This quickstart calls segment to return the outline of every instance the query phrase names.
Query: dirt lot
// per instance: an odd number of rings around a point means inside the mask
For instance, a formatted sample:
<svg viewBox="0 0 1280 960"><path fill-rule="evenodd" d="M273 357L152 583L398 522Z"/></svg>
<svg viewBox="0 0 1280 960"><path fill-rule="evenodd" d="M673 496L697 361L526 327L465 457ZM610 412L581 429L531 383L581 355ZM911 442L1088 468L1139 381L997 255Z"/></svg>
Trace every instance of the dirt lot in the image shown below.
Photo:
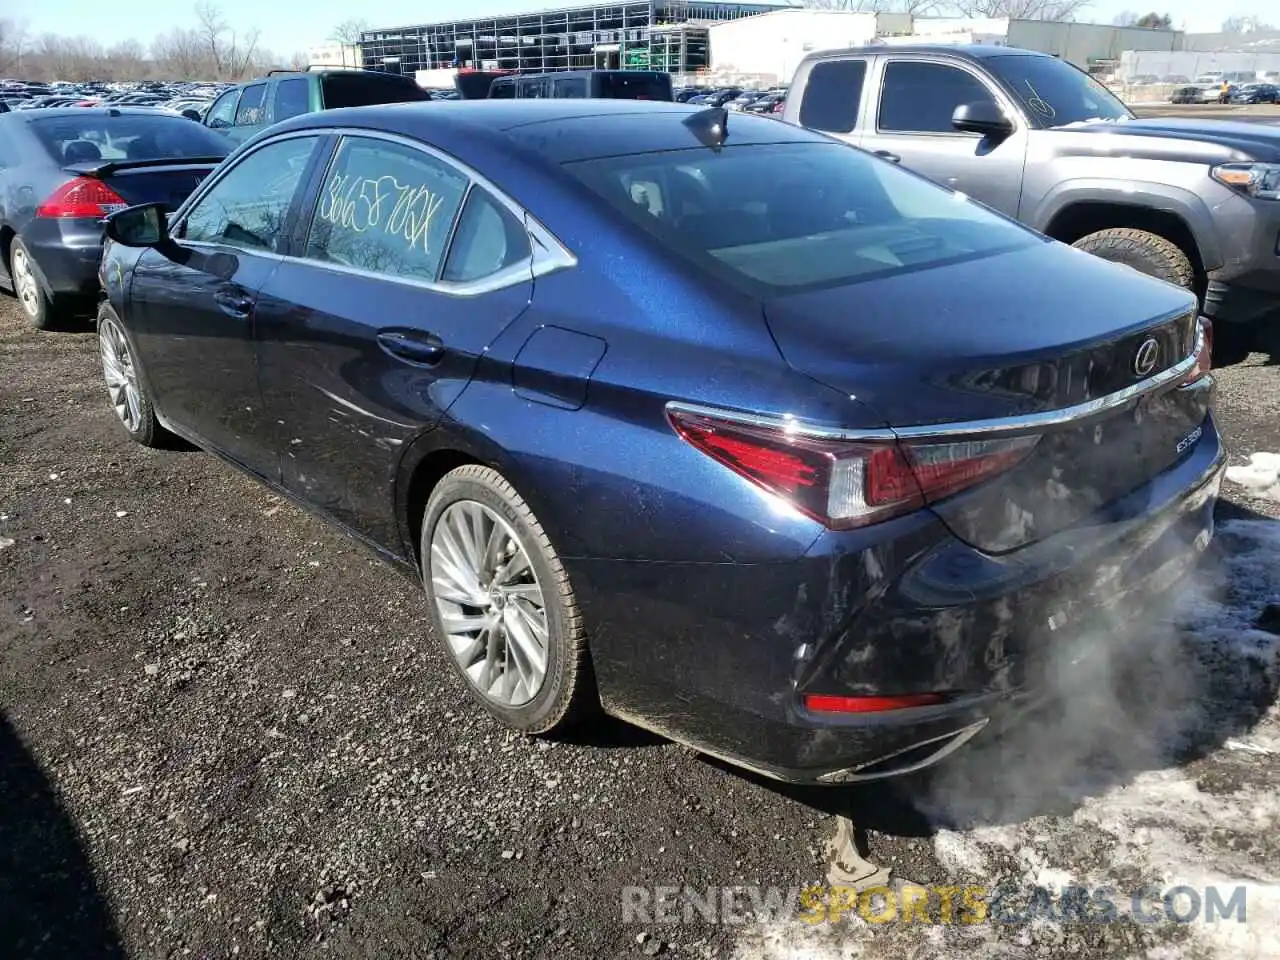
<svg viewBox="0 0 1280 960"><path fill-rule="evenodd" d="M1095 638L1106 668L1007 739L976 747L930 777L889 787L810 792L779 789L617 724L603 722L576 743L540 743L508 735L470 706L427 635L419 591L324 526L202 452L151 453L129 442L106 404L92 333L29 333L9 297L0 307L0 936L4 957L620 957L971 957L1280 956L1280 726L1276 706L1278 636L1251 626L1266 602L1280 595L1280 484L1268 462L1225 487L1220 536L1198 583L1179 592L1180 609L1163 622ZM823 847L837 809L853 813L873 856L910 881L1016 886L1114 885L1123 901L1139 885L1248 886L1247 921L1084 924L1048 921L954 925L783 922L622 924L621 889L631 886L803 885L824 877ZM1261 355L1221 374L1221 426L1238 455L1280 450L1280 368Z"/></svg>

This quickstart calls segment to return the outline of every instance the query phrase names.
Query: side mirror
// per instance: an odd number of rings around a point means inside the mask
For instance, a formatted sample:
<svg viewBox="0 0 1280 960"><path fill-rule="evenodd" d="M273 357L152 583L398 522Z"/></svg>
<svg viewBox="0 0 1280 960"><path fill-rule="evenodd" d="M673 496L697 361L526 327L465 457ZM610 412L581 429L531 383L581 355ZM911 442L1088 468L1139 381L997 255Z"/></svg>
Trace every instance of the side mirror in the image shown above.
<svg viewBox="0 0 1280 960"><path fill-rule="evenodd" d="M197 123L202 122L202 117L199 111L191 108L187 108L181 111L182 116Z"/></svg>
<svg viewBox="0 0 1280 960"><path fill-rule="evenodd" d="M987 100L958 105L952 114L952 126L959 131L975 133L985 136L1001 137L1008 136L1013 130L1013 124L994 101Z"/></svg>
<svg viewBox="0 0 1280 960"><path fill-rule="evenodd" d="M151 203L129 207L108 216L105 221L106 236L114 242L130 247L151 247L159 245L169 237L165 204Z"/></svg>

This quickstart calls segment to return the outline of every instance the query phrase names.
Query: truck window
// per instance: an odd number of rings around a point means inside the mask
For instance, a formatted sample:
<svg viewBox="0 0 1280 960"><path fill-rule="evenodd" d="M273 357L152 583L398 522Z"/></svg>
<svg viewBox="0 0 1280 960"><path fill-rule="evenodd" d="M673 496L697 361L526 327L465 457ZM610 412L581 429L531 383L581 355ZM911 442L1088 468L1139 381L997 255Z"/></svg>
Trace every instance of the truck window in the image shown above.
<svg viewBox="0 0 1280 960"><path fill-rule="evenodd" d="M235 126L260 124L265 121L264 101L266 89L266 83L259 83L244 87L235 116Z"/></svg>
<svg viewBox="0 0 1280 960"><path fill-rule="evenodd" d="M922 133L955 133L951 120L954 110L958 105L984 101L993 102L993 96L980 81L967 71L949 65L920 61L897 60L887 63L881 94L877 125L879 131Z"/></svg>
<svg viewBox="0 0 1280 960"><path fill-rule="evenodd" d="M559 98L582 98L587 96L587 84L585 78L579 77L561 79L554 80L554 97Z"/></svg>
<svg viewBox="0 0 1280 960"><path fill-rule="evenodd" d="M308 80L301 78L289 78L278 82L274 91L273 120L277 122L310 112Z"/></svg>
<svg viewBox="0 0 1280 960"><path fill-rule="evenodd" d="M826 132L849 133L856 127L866 72L866 61L859 59L841 59L819 62L813 66L805 84L800 108L799 121L801 126Z"/></svg>
<svg viewBox="0 0 1280 960"><path fill-rule="evenodd" d="M323 103L325 109L429 100L429 95L410 78L384 74L371 74L358 71L344 71L324 75L321 84Z"/></svg>
<svg viewBox="0 0 1280 960"><path fill-rule="evenodd" d="M515 82L511 80L505 80L501 79L493 82L489 94L489 98L515 98L516 92Z"/></svg>
<svg viewBox="0 0 1280 960"><path fill-rule="evenodd" d="M601 98L669 101L673 100L669 76L638 72L633 74L625 71L602 71L593 75L593 96Z"/></svg>
<svg viewBox="0 0 1280 960"><path fill-rule="evenodd" d="M218 98L207 113L205 122L207 126L213 129L223 129L233 126L236 112L236 106L240 96L239 88L233 88Z"/></svg>
<svg viewBox="0 0 1280 960"><path fill-rule="evenodd" d="M986 62L987 68L1010 89L1034 125L1048 128L1088 120L1123 120L1132 116L1127 107L1098 81L1072 65L1051 57L1012 53L991 57Z"/></svg>
<svg viewBox="0 0 1280 960"><path fill-rule="evenodd" d="M545 78L530 78L518 80L518 97L523 98L544 98L549 96L549 81Z"/></svg>

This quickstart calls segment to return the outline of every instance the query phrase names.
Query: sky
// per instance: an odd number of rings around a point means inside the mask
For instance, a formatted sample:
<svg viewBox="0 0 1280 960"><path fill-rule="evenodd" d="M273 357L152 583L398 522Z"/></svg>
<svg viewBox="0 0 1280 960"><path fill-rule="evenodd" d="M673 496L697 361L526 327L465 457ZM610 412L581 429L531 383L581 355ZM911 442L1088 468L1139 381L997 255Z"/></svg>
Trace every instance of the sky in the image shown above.
<svg viewBox="0 0 1280 960"><path fill-rule="evenodd" d="M326 42L335 25L356 15L373 26L397 26L493 14L500 15L558 5L556 0L374 0L368 3L354 3L350 0L217 0L228 23L238 28L259 28L263 46L284 57ZM116 4L97 0L42 0L19 6L18 17L33 35L47 32L94 37L106 45L132 37L147 44L156 34L195 23L192 8L181 0L127 0ZM1233 15L1255 15L1271 23L1280 19L1275 0L1225 0L1220 4L1207 4L1202 0L1156 0L1155 11L1172 15L1174 27L1194 32L1216 31L1225 17ZM1143 0L1095 0L1079 19L1106 24L1126 10L1141 14L1151 9Z"/></svg>

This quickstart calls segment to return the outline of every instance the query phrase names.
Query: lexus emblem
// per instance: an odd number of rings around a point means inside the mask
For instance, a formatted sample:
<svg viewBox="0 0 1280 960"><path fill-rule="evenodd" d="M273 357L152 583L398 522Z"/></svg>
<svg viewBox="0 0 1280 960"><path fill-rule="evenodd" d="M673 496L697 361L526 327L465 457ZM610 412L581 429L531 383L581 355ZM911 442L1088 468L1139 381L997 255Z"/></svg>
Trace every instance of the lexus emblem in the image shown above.
<svg viewBox="0 0 1280 960"><path fill-rule="evenodd" d="M1139 346L1134 355L1132 363L1132 369L1134 374L1140 377L1146 377L1156 368L1159 357L1159 342L1154 338L1148 338Z"/></svg>

